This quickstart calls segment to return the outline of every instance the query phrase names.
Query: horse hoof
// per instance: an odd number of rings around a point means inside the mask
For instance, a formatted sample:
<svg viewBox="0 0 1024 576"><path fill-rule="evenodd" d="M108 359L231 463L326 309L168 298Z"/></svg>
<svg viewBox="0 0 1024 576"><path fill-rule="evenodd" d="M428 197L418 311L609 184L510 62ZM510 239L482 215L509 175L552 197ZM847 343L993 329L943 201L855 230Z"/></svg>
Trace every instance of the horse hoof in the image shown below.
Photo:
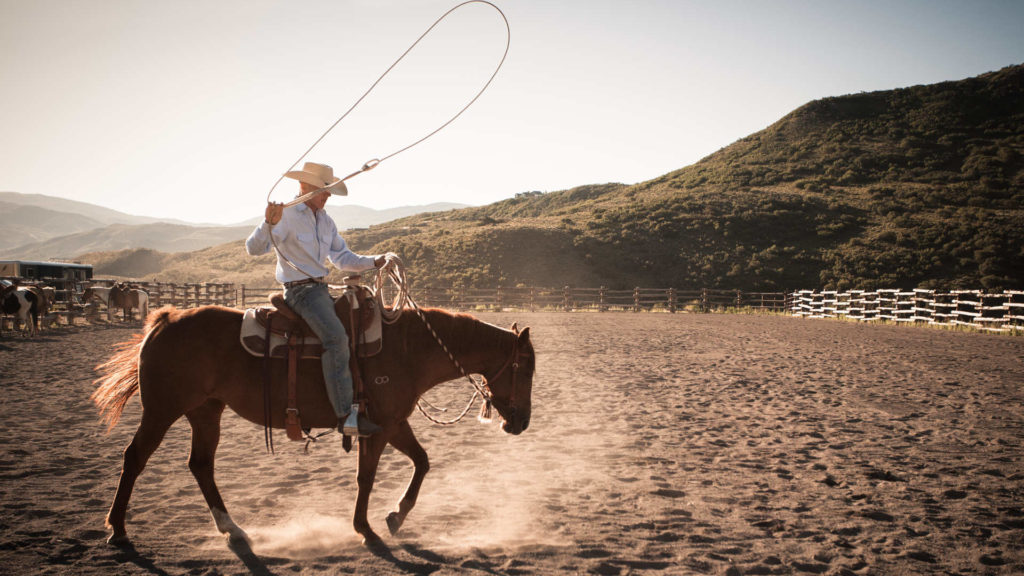
<svg viewBox="0 0 1024 576"><path fill-rule="evenodd" d="M236 529L225 533L227 539L230 546L247 546L251 548L252 544L252 541L244 531L240 529Z"/></svg>
<svg viewBox="0 0 1024 576"><path fill-rule="evenodd" d="M131 545L130 539L128 538L126 534L113 534L105 541L110 545L118 547L126 547Z"/></svg>
<svg viewBox="0 0 1024 576"><path fill-rule="evenodd" d="M378 550L376 549L386 548L384 541L377 535L374 532L368 535L364 535L362 542L363 546L372 550Z"/></svg>
<svg viewBox="0 0 1024 576"><path fill-rule="evenodd" d="M403 520L397 512L390 512L386 518L386 523L388 527L390 534L393 535L397 534L403 523Z"/></svg>

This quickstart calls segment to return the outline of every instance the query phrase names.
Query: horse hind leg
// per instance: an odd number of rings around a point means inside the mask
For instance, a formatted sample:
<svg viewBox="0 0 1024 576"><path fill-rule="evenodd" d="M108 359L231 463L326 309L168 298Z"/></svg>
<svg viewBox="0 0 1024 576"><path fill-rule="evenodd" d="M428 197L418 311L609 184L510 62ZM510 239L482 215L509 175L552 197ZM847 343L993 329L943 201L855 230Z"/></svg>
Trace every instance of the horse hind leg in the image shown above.
<svg viewBox="0 0 1024 576"><path fill-rule="evenodd" d="M145 467L150 457L160 444L166 432L175 419L160 419L144 411L141 422L131 442L125 450L123 456L123 466L114 500L106 518L106 524L113 532L106 542L116 545L126 545L130 543L126 533L125 520L128 505L136 480Z"/></svg>
<svg viewBox="0 0 1024 576"><path fill-rule="evenodd" d="M390 440L390 444L411 459L414 465L414 473L404 494L399 502L396 510L388 514L386 521L390 534L395 535L401 527L409 513L415 505L421 485L429 469L429 460L426 452L415 437L410 426L407 421L401 424L396 434Z"/></svg>
<svg viewBox="0 0 1024 576"><path fill-rule="evenodd" d="M242 543L251 546L251 542L246 534L230 517L214 480L214 463L216 449L219 443L221 417L225 404L215 400L208 400L205 404L185 414L192 427L192 442L188 465L201 490L216 524L218 531L226 536L232 545Z"/></svg>

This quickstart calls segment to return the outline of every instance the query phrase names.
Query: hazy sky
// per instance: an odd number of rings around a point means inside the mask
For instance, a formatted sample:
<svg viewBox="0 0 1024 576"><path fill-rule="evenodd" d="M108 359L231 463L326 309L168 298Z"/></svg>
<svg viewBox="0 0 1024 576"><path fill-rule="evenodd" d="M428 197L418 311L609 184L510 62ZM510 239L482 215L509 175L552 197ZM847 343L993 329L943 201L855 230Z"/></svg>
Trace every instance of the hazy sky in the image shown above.
<svg viewBox="0 0 1024 576"><path fill-rule="evenodd" d="M329 202L379 208L444 201L482 205L528 190L554 191L589 183L644 181L687 165L769 124L811 99L959 79L1024 62L1024 1L871 0L867 1L497 0L511 24L512 41L506 64L486 93L456 122L426 142L349 181L350 196ZM0 190L68 197L136 214L227 224L260 215L273 183L439 15L459 3L455 0L229 0L0 0ZM470 4L451 14L375 91L306 158L330 164L343 176L424 136L461 108L488 78L504 50L505 30L499 14L486 5ZM275 201L293 198L298 185L287 179L273 191Z"/></svg>

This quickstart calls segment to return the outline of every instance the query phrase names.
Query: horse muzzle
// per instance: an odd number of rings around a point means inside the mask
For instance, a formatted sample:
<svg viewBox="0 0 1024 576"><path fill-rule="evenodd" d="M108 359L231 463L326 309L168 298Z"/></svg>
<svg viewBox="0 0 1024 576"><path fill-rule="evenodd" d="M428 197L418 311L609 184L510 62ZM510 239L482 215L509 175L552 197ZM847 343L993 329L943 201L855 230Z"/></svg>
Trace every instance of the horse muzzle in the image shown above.
<svg viewBox="0 0 1024 576"><path fill-rule="evenodd" d="M520 434L528 428L530 421L530 416L529 411L523 414L513 411L509 418L505 419L502 425L502 430L507 433L514 435Z"/></svg>

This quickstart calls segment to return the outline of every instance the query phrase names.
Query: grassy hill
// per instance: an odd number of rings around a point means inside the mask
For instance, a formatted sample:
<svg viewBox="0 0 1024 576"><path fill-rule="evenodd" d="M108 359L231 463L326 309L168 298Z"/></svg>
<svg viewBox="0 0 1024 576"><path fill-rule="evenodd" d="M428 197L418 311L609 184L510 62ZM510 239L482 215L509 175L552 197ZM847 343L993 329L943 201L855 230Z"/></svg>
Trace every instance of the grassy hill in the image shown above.
<svg viewBox="0 0 1024 576"><path fill-rule="evenodd" d="M822 99L805 104L766 129L741 140L688 167L636 185L604 184L539 195L527 194L486 206L409 217L345 234L353 248L366 254L394 250L406 260L411 280L419 286L571 285L622 288L635 286L714 287L762 290L809 288L935 287L1024 288L1024 65L960 81ZM179 256L175 269L195 279L237 281L263 265L268 284L272 259L251 259L238 244Z"/></svg>

